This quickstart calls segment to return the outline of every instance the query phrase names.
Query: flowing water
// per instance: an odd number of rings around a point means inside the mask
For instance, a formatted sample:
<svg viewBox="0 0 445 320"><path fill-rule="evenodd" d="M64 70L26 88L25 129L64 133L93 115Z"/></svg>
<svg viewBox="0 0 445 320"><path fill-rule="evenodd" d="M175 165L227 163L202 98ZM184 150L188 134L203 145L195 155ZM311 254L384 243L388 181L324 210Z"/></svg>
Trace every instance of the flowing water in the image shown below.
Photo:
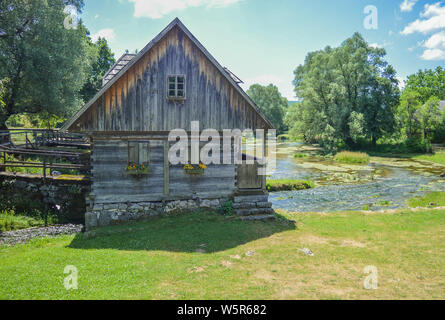
<svg viewBox="0 0 445 320"><path fill-rule="evenodd" d="M393 209L406 206L406 200L415 196L420 196L432 191L445 191L445 179L439 177L445 173L445 167L428 162L409 159L379 158L373 158L369 165L345 165L339 164L332 160L313 156L317 152L298 143L283 143L278 145L277 152L277 169L271 174L270 179L281 179L288 178L310 180L315 181L318 187L308 190L270 193L270 199L275 209L281 209L299 212L320 212L370 209L370 210ZM295 159L294 154L303 151L310 156L306 158Z"/></svg>

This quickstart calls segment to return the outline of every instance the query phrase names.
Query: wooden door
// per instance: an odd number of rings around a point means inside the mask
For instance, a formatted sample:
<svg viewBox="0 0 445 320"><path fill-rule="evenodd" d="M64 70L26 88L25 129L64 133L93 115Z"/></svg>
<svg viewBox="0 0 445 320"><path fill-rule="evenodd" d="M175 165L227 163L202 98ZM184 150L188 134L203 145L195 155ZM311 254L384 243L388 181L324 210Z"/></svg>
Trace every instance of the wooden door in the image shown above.
<svg viewBox="0 0 445 320"><path fill-rule="evenodd" d="M238 165L237 171L237 175L238 189L263 189L263 176L258 175L258 170L259 166L256 162L255 164L244 164Z"/></svg>

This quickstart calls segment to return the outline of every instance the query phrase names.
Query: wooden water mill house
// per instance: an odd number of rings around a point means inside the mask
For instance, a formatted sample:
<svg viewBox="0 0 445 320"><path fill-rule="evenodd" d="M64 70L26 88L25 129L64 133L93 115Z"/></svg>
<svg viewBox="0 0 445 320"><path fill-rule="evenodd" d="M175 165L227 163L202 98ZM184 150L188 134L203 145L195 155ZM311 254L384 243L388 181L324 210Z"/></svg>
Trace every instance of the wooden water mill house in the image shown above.
<svg viewBox="0 0 445 320"><path fill-rule="evenodd" d="M257 174L258 164L212 164L203 169L196 166L172 165L168 158L168 153L174 142L168 142L170 130L181 128L190 134L192 121L199 121L200 130L213 128L219 132L228 129L263 129L267 131L274 128L239 85L239 79L220 65L177 17L137 55L124 55L105 76L102 90L67 122L61 130L88 134L92 148L92 185L86 217L87 229L139 219L176 211L188 211L200 208L218 209L229 201L233 202L233 210L247 219L273 218L266 188L265 177ZM222 145L220 151L222 159Z"/></svg>

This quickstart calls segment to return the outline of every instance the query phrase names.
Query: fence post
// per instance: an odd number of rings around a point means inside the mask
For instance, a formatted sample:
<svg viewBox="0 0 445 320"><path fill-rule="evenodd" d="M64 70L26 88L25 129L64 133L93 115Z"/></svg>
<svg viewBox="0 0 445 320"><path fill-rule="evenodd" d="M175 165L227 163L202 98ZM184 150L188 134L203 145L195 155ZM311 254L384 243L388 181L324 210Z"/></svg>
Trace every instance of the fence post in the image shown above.
<svg viewBox="0 0 445 320"><path fill-rule="evenodd" d="M46 157L43 157L43 177L45 181L46 178Z"/></svg>
<svg viewBox="0 0 445 320"><path fill-rule="evenodd" d="M52 168L54 159L52 156L50 159L50 167L49 165L50 172L50 176L53 176L52 170L53 172Z"/></svg>

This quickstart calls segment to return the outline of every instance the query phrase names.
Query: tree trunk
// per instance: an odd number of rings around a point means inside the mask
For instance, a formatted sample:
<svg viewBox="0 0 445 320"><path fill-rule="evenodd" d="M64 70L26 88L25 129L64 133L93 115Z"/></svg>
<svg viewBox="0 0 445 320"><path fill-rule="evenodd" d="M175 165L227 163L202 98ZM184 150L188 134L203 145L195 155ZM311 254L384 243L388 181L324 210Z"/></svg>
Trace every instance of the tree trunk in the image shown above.
<svg viewBox="0 0 445 320"><path fill-rule="evenodd" d="M6 119L4 117L0 117L0 133L7 133L9 132L5 122L6 122ZM10 143L10 136L8 135L4 136L3 134L1 137L0 135L0 144L7 144L9 141ZM2 167L0 167L0 172L2 172L6 171L6 168ZM1 156L1 152L0 154Z"/></svg>
<svg viewBox="0 0 445 320"><path fill-rule="evenodd" d="M7 118L0 116L0 132L3 133L9 133L9 130L7 126L6 127L6 122ZM3 135L1 136L0 137L0 144L2 144L10 142L10 136L8 135Z"/></svg>
<svg viewBox="0 0 445 320"><path fill-rule="evenodd" d="M377 137L373 135L372 138L372 147L375 148L376 148L377 142Z"/></svg>

